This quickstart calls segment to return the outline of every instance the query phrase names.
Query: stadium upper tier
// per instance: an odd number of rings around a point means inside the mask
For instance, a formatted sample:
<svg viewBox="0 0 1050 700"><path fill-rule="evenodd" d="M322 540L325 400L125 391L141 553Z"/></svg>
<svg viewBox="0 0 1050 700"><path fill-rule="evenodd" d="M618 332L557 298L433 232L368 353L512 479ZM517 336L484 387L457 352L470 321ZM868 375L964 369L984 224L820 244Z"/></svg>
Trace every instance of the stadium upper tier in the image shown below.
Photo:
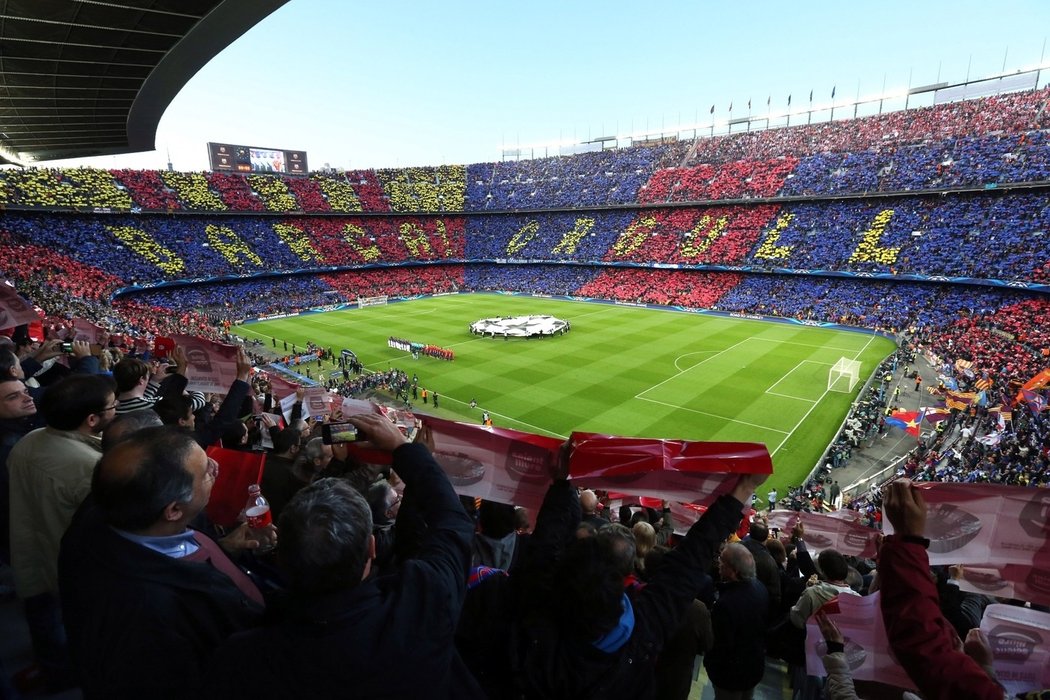
<svg viewBox="0 0 1050 700"><path fill-rule="evenodd" d="M965 188L1050 181L1050 145L1047 132L1049 88L896 112L862 118L745 132L665 144L512 162L358 171L336 174L313 173L310 177L85 169L0 170L0 203L9 207L77 208L148 211L315 213L428 213L580 208L780 197L810 197Z"/></svg>

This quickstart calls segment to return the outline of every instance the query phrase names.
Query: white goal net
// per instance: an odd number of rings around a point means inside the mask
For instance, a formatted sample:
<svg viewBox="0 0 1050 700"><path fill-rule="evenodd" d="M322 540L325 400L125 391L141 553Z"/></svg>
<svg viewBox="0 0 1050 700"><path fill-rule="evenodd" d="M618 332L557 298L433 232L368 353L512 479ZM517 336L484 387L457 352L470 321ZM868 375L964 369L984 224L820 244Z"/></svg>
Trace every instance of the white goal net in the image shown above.
<svg viewBox="0 0 1050 700"><path fill-rule="evenodd" d="M828 391L832 391L848 393L852 391L858 382L860 376L861 362L857 360L841 357L830 369L828 380Z"/></svg>
<svg viewBox="0 0 1050 700"><path fill-rule="evenodd" d="M384 305L389 302L388 295L380 295L382 296L358 297L357 302L358 308L362 308L367 306L380 305Z"/></svg>

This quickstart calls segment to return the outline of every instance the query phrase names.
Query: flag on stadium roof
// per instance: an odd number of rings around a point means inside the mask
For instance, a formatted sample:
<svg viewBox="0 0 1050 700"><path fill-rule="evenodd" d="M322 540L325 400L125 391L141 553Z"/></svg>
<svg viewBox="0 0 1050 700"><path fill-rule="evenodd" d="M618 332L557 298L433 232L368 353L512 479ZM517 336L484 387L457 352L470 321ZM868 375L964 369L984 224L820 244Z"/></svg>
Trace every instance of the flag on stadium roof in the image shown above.
<svg viewBox="0 0 1050 700"><path fill-rule="evenodd" d="M904 430L910 435L918 437L919 433L919 424L921 420L919 411L894 411L884 420L887 424Z"/></svg>

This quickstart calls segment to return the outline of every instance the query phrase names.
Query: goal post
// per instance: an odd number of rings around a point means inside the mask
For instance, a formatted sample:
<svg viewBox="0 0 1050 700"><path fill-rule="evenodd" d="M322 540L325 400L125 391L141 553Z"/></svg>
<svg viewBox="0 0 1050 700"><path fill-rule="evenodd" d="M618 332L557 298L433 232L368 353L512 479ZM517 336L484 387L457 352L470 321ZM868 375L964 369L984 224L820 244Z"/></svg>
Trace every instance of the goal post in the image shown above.
<svg viewBox="0 0 1050 700"><path fill-rule="evenodd" d="M828 382L828 391L848 393L852 391L858 382L860 377L861 361L842 357L830 368Z"/></svg>
<svg viewBox="0 0 1050 700"><path fill-rule="evenodd" d="M388 295L382 295L378 296L373 296L365 297L359 296L357 299L357 304L358 308L363 308L367 306L380 305L384 305L388 303L389 299Z"/></svg>

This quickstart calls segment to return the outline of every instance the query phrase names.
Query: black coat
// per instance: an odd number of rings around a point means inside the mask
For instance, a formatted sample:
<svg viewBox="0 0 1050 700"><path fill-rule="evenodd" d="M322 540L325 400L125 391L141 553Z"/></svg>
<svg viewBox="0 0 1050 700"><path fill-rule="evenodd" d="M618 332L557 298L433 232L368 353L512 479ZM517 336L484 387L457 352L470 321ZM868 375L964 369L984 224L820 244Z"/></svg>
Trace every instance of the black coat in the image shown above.
<svg viewBox="0 0 1050 700"><path fill-rule="evenodd" d="M176 560L127 540L106 526L90 500L79 510L62 541L59 563L59 588L71 652L86 698L180 698L194 696L202 684L203 672L218 644L230 635L260 622L263 608L246 597L227 576L209 564Z"/></svg>
<svg viewBox="0 0 1050 700"><path fill-rule="evenodd" d="M635 620L634 629L624 646L614 653L604 653L585 640L577 639L549 613L543 616L543 596L525 595L526 609L539 607L539 615L522 621L521 670L524 696L528 698L597 698L606 697L653 698L656 691L654 671L657 656L666 642L679 627L702 584L721 543L739 524L743 505L729 496L723 496L711 506L677 547L666 555L661 567L644 589L632 597ZM574 490L557 482L551 488L537 519L529 558L546 552L561 553L579 521L579 505ZM561 541L552 541L546 531L548 517L556 520L563 535ZM525 588L533 587L538 579L521 582L519 577L536 574L528 570L536 564L531 562L514 575ZM558 595L556 587L549 595Z"/></svg>
<svg viewBox="0 0 1050 700"><path fill-rule="evenodd" d="M704 664L712 684L722 690L743 691L755 687L762 679L765 667L765 623L769 602L767 590L756 578L745 581L735 581L724 585L711 611L711 617L714 636L713 645L704 658Z"/></svg>
<svg viewBox="0 0 1050 700"><path fill-rule="evenodd" d="M441 469L422 445L410 444L395 449L393 467L406 484L405 504L416 500L429 531L417 557L404 563L399 573L371 578L357 586L324 596L292 598L265 627L235 636L223 645L216 657L204 696L218 698L465 698L482 697L480 689L455 652L453 637L465 594L473 526Z"/></svg>

